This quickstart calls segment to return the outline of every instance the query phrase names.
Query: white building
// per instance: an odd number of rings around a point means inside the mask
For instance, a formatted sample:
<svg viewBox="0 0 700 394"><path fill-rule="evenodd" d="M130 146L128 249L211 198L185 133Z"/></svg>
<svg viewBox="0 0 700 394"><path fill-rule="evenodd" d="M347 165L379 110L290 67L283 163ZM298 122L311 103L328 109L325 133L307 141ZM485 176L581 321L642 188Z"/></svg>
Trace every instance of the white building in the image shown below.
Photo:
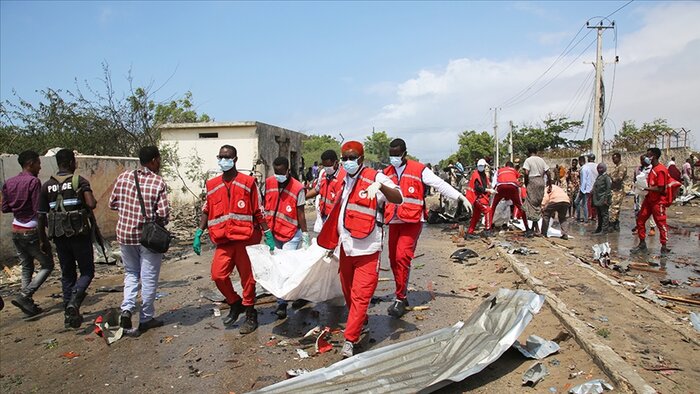
<svg viewBox="0 0 700 394"><path fill-rule="evenodd" d="M239 171L256 176L260 183L268 176L273 175L272 162L279 156L287 157L290 161L290 169L295 177L302 164L301 148L303 139L307 136L301 133L255 121L243 121L241 122L221 122L166 124L160 128L161 134L160 148L164 156L169 157L170 168L165 169L166 180L171 188L171 200L180 203L191 203L200 198L203 191L205 180L220 172L216 158L222 145L231 145L236 148L238 159L236 165Z"/></svg>

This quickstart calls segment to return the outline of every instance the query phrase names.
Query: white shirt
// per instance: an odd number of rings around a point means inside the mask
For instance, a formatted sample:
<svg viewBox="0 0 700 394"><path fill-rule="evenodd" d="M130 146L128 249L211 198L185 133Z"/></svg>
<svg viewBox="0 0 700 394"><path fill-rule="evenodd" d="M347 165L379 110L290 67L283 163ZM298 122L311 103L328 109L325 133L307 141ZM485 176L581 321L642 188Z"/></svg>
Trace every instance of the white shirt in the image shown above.
<svg viewBox="0 0 700 394"><path fill-rule="evenodd" d="M426 185L432 187L441 194L446 197L455 201L459 199L461 193L455 189L449 184L436 175L429 169L425 167L421 174L422 182ZM395 169L399 180L400 180L403 173L407 165L403 165ZM398 223L404 223L396 214L389 224ZM422 216L420 221L425 222L425 218Z"/></svg>
<svg viewBox="0 0 700 394"><path fill-rule="evenodd" d="M349 195L356 181L356 177L364 167L361 167L353 178L346 173L344 188L342 192L341 205L338 222L339 242L342 246L347 256L363 256L372 254L382 249L383 229L376 225L370 234L365 239L356 239L351 236L349 231L345 228L344 221L345 212ZM393 183L390 178L378 171L376 180L386 186L400 191L399 186ZM387 201L385 196L379 190L375 197L377 200L377 208L383 206ZM380 223L383 220L378 208L377 215L377 219Z"/></svg>
<svg viewBox="0 0 700 394"><path fill-rule="evenodd" d="M545 172L549 170L549 168L545 161L539 156L529 156L522 165L524 169L528 170L528 177L533 177L544 176Z"/></svg>

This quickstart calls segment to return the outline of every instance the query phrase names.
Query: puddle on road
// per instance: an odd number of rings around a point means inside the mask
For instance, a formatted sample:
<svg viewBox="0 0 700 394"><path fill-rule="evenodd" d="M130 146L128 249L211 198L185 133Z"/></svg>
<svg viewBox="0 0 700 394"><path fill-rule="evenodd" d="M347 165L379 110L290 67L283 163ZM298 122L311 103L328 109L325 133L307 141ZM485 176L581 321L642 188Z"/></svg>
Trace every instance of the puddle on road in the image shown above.
<svg viewBox="0 0 700 394"><path fill-rule="evenodd" d="M635 223L630 215L621 215L621 231L601 236L596 236L591 233L595 230L595 223L586 226L575 222L570 223L571 233L577 235L592 245L598 243L609 242L613 252L613 259L635 262L648 262L666 269L666 277L659 275L659 279L668 279L686 281L690 277L699 277L700 273L694 270L700 270L700 259L696 256L700 255L700 228L696 226L675 226L669 229L669 238L668 245L673 252L664 258L659 255L660 241L658 229L655 236L647 236L646 242L650 252L645 255L630 256L630 249L637 245L639 239L632 232ZM649 222L647 222L647 232L649 228Z"/></svg>

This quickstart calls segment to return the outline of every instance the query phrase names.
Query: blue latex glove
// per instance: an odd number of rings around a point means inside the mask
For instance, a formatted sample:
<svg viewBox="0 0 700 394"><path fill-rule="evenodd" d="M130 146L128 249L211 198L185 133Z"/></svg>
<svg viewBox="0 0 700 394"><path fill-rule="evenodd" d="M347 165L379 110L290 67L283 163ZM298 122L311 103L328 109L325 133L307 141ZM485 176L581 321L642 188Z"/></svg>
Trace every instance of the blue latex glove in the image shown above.
<svg viewBox="0 0 700 394"><path fill-rule="evenodd" d="M270 231L269 229L264 232L265 239L265 243L270 249L270 251L273 251L275 248L275 244L273 236L271 230Z"/></svg>
<svg viewBox="0 0 700 394"><path fill-rule="evenodd" d="M201 253L201 235L203 234L203 230L201 228L197 228L197 229L194 236L193 245L193 251L198 255L202 254Z"/></svg>
<svg viewBox="0 0 700 394"><path fill-rule="evenodd" d="M308 249L310 246L310 238L308 232L303 232L302 235L302 244L304 249Z"/></svg>

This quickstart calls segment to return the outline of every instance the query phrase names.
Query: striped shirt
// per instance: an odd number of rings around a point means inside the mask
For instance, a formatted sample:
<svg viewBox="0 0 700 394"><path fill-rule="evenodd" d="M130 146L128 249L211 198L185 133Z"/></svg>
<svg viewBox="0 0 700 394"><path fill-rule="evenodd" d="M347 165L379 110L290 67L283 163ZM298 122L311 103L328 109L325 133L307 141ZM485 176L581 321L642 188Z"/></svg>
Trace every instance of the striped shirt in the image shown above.
<svg viewBox="0 0 700 394"><path fill-rule="evenodd" d="M142 214L134 179L134 171L127 171L119 175L117 179L109 201L110 209L118 211L119 215L116 229L117 241L124 245L139 245L143 225L148 221L153 221L155 216L161 224L166 225L169 219L170 207L167 199L166 182L158 175L144 167L138 169L138 177L140 189L144 200L145 209L148 217L144 218Z"/></svg>

